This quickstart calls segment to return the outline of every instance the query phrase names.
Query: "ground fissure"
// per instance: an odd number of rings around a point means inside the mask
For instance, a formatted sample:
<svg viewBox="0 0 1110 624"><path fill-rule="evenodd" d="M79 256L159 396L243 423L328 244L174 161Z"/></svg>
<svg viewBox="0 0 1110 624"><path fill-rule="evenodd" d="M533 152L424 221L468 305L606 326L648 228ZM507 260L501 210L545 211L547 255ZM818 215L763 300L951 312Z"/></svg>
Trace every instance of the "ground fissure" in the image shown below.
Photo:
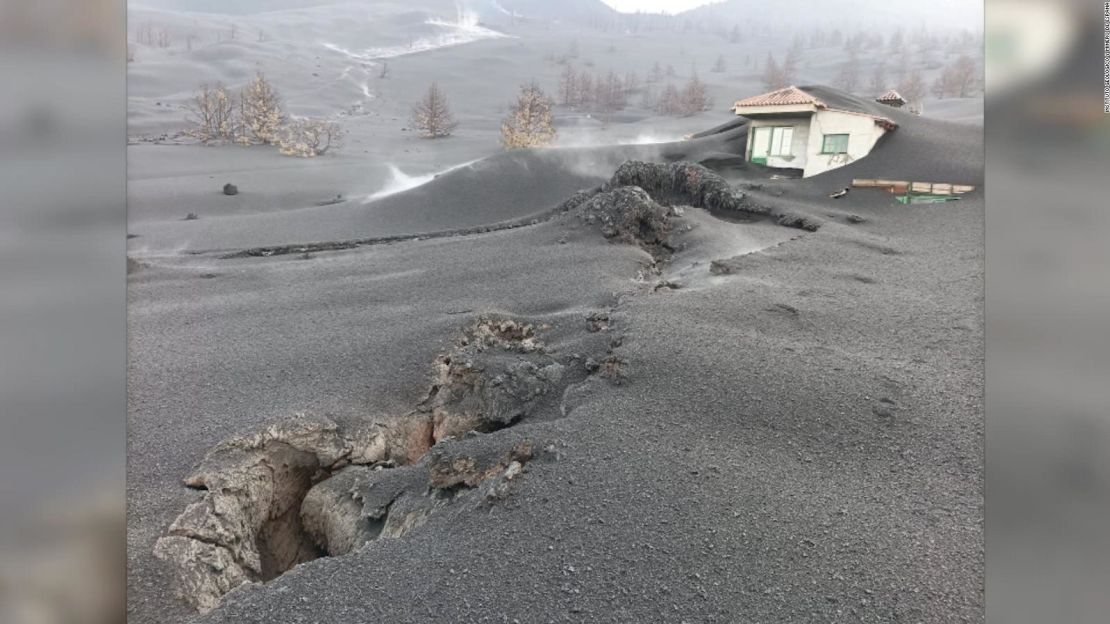
<svg viewBox="0 0 1110 624"><path fill-rule="evenodd" d="M169 563L177 582L177 593L202 613L216 607L224 594L244 584L268 582L299 564L318 558L349 553L376 539L399 538L423 524L438 508L455 503L473 490L475 504L487 504L508 494L510 485L534 456L533 441L516 435L491 446L468 444L485 433L499 432L540 411L560 418L565 388L582 382L592 374L583 356L556 357L539 338L543 327L506 318L484 317L472 323L450 350L433 361L431 385L425 399L406 415L376 418L342 418L301 413L270 423L261 430L227 439L210 450L184 484L203 492L201 499L187 506L154 545L155 556Z"/></svg>

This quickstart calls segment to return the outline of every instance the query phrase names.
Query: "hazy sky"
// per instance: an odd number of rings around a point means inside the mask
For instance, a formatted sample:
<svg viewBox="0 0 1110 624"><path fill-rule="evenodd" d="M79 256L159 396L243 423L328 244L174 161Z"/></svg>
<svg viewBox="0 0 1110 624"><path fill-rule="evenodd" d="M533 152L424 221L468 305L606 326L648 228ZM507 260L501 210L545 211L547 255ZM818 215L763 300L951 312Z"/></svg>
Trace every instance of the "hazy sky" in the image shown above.
<svg viewBox="0 0 1110 624"><path fill-rule="evenodd" d="M705 4L708 4L717 0L602 0L621 12L633 12L637 11L674 13Z"/></svg>

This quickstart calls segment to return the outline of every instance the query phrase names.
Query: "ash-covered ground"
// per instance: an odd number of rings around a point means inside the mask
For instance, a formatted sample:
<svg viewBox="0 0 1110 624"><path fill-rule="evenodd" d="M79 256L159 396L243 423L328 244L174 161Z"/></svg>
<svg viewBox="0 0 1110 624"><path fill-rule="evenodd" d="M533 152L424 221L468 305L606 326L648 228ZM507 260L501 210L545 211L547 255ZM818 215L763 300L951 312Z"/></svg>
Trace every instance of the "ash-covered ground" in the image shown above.
<svg viewBox="0 0 1110 624"><path fill-rule="evenodd" d="M664 118L634 107L603 123L560 106L556 147L503 153L496 143L499 119L518 84L533 77L552 86L560 69L543 57L574 42L584 58L650 66L657 56L686 71L694 55L706 69L719 52L677 35L604 33L575 23L517 19L496 29L464 21L450 33L397 10L371 44L334 24L363 17L364 5L353 4L236 17L271 34L263 42L238 40L176 53L150 49L132 64L129 164L129 619L136 622L982 622L982 147L980 126L883 109L898 125L867 158L815 178L788 180L741 161L747 127L719 107L691 117ZM248 78L259 65L285 89L291 110L340 116L351 133L343 150L310 161L284 157L271 150L140 139L179 128L181 110L157 111L189 93L201 72L231 82ZM448 90L461 123L456 136L429 142L402 130L410 104L433 78ZM855 177L970 183L980 188L950 203L901 205L883 190L859 189L830 200ZM704 72L718 105L762 90L754 73ZM224 29L227 16L132 7L133 18ZM303 39L331 43L308 52L285 29L309 20ZM385 79L375 58L398 48ZM858 107L879 106L830 90Z"/></svg>

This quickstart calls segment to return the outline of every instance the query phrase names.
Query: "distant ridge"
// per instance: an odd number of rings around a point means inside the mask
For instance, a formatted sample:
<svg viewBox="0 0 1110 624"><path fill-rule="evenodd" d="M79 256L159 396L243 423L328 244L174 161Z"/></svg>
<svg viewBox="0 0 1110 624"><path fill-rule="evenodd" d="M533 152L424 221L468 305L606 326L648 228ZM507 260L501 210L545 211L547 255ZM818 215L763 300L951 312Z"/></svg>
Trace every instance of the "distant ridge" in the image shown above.
<svg viewBox="0 0 1110 624"><path fill-rule="evenodd" d="M919 23L935 27L966 25L970 29L981 27L983 16L982 3L963 0L934 0L930 2L910 2L895 0L876 2L872 0L828 0L822 3L809 0L781 0L770 6L762 0L725 0L691 9L676 15L693 20L726 20L730 22L753 21L805 29L813 28L857 30L861 27L876 26L913 30Z"/></svg>

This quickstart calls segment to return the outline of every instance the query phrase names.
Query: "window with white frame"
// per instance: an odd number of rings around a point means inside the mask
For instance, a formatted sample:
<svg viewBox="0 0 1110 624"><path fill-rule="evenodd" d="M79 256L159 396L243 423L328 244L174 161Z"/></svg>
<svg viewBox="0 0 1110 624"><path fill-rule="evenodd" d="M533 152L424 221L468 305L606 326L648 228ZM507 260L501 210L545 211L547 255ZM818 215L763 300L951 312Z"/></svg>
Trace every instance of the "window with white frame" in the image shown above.
<svg viewBox="0 0 1110 624"><path fill-rule="evenodd" d="M792 155L792 145L794 128L791 126L787 127L777 126L772 128L771 144L769 154L771 156L788 156Z"/></svg>
<svg viewBox="0 0 1110 624"><path fill-rule="evenodd" d="M821 154L843 154L848 152L848 144L849 134L824 134Z"/></svg>

